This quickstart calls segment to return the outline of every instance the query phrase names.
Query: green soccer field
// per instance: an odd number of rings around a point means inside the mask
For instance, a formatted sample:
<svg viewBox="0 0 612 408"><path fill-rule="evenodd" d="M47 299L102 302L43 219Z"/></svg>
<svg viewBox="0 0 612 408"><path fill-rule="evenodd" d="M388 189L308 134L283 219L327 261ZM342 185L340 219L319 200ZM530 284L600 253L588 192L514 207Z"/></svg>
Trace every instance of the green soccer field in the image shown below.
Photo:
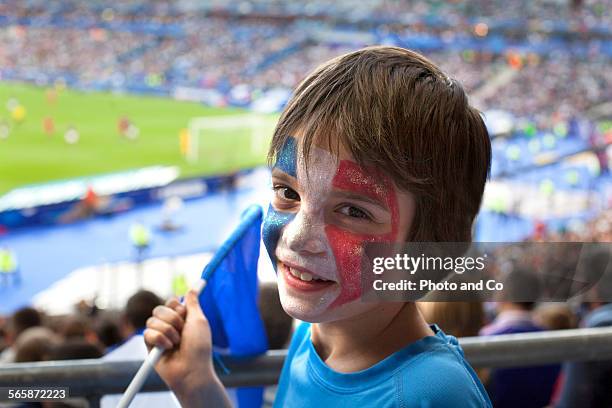
<svg viewBox="0 0 612 408"><path fill-rule="evenodd" d="M238 121L245 116L245 111L228 108L210 108L197 103L181 102L164 98L81 92L67 89L54 91L29 85L6 83L0 83L0 195L22 185L126 170L155 165L177 165L180 169L182 177L197 175L222 173L265 163L265 148L277 117L268 115L263 118L266 124L265 136L256 138L260 148L253 148L252 131L248 126L214 126L200 134L197 160L188 163L180 148L180 134L194 118L210 117L214 123L217 118L235 115ZM120 118L127 118L138 130L138 136L133 139L120 135L119 126ZM65 133L72 127L78 132L78 142L71 144L65 140ZM16 103L24 108L16 115L14 107ZM19 113L25 117L19 121ZM54 129L50 132L50 121Z"/></svg>

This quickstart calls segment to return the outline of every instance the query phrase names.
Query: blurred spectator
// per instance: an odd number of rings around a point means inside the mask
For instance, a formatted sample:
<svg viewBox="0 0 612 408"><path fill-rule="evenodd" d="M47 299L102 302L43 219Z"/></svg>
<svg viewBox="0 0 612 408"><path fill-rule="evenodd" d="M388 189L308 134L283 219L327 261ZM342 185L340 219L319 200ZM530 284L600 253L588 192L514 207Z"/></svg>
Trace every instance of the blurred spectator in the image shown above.
<svg viewBox="0 0 612 408"><path fill-rule="evenodd" d="M281 304L276 282L268 282L266 283L261 283L259 289L259 311L265 327L268 339L268 345L271 350L286 348L289 339L291 335L294 319L286 314ZM263 403L264 408L272 407L278 386L269 386L264 388Z"/></svg>
<svg viewBox="0 0 612 408"><path fill-rule="evenodd" d="M577 324L576 317L568 305L564 303L553 303L551 304L547 304L539 305L534 312L534 322L541 327L547 330L564 330L576 328Z"/></svg>
<svg viewBox="0 0 612 408"><path fill-rule="evenodd" d="M87 359L94 359L102 357L103 354L100 348L82 339L72 339L59 344L58 344L51 349L47 357L47 360L52 361L64 360ZM39 406L42 408L86 408L90 407L89 402L76 398L65 400L60 402L46 401L38 405L32 405L32 408L35 406Z"/></svg>
<svg viewBox="0 0 612 408"><path fill-rule="evenodd" d="M153 309L163 303L159 297L150 291L141 290L128 299L123 315L122 329L124 336L127 340L122 344L102 357L104 361L125 361L142 360L147 357L148 352L142 335L144 331L148 318L152 316ZM165 392L154 392L137 395L132 404L133 407L180 407L177 400L171 392L163 391ZM119 395L105 395L101 400L101 407L106 408L116 407L121 396Z"/></svg>
<svg viewBox="0 0 612 408"><path fill-rule="evenodd" d="M432 324L436 324L446 333L458 337L462 337L477 336L485 323L485 313L482 303L478 302L419 302L418 305L426 321Z"/></svg>
<svg viewBox="0 0 612 408"><path fill-rule="evenodd" d="M564 364L557 401L556 408L588 407L595 408L612 407L612 360L602 360L589 362L572 362ZM596 252L589 254L584 267L602 270L602 260L605 264L603 268L605 272L595 288L595 292L588 295L593 301L586 304L590 312L583 318L582 327L590 328L612 326L612 281L612 265L609 261L609 246L607 252Z"/></svg>
<svg viewBox="0 0 612 408"><path fill-rule="evenodd" d="M149 317L151 317L153 309L159 305L163 304L162 300L154 293L146 290L140 290L128 299L122 318L122 325L121 329L124 338L128 338L132 336L141 335L146 327L146 322Z"/></svg>
<svg viewBox="0 0 612 408"><path fill-rule="evenodd" d="M6 318L2 316L0 316L0 355L6 349L7 345L6 341L7 333L7 328L8 322Z"/></svg>
<svg viewBox="0 0 612 408"><path fill-rule="evenodd" d="M60 344L51 349L48 355L48 360L63 360L86 359L94 359L102 357L103 354L100 348L82 339L71 339Z"/></svg>
<svg viewBox="0 0 612 408"><path fill-rule="evenodd" d="M110 197L98 195L92 187L88 186L84 196L69 209L64 212L59 218L59 223L69 223L99 215L107 214L107 213L112 212Z"/></svg>
<svg viewBox="0 0 612 408"><path fill-rule="evenodd" d="M65 319L60 330L60 334L66 341L75 340L83 340L93 345L97 346L99 343L96 333L91 327L90 321L84 317L80 316L70 316Z"/></svg>
<svg viewBox="0 0 612 408"><path fill-rule="evenodd" d="M75 304L74 309L77 314L81 316L88 317L94 317L98 315L99 310L96 304L96 298L94 297L93 299L89 300L82 299Z"/></svg>
<svg viewBox="0 0 612 408"><path fill-rule="evenodd" d="M118 322L110 317L103 317L97 322L96 329L96 333L99 340L105 348L107 353L120 344L123 340Z"/></svg>
<svg viewBox="0 0 612 408"><path fill-rule="evenodd" d="M16 0L0 3L0 11L8 20L0 30L0 66L9 79L46 84L65 83L78 88L106 90L124 90L170 94L178 87L209 89L216 96L209 99L220 105L231 103L244 106L271 89L291 90L314 67L333 56L377 43L392 43L402 46L419 47L414 38L424 37L447 44L444 48L423 46L420 50L465 85L479 110L502 109L521 117L530 117L539 128L552 126L559 121L582 115L594 105L609 101L612 96L612 73L608 68L611 51L599 37L609 35L611 0L584 3L575 8L553 2L532 2L521 0L519 6L510 10L498 1L434 2L417 0L364 2L345 0L332 4L322 1L288 2L250 0L240 4L254 13L240 12L232 2L215 6L225 17L210 15L205 4L188 11L169 1L161 1L159 8L142 1L129 2L134 7L114 8L111 17L100 12L95 4L66 2L53 6L42 0L30 0L27 6ZM118 119L117 130L126 136L133 127L129 117L124 115ZM473 20L479 16L491 19L484 32L476 30ZM15 22L26 19L59 22L40 25ZM57 92L51 89L47 99L50 104L58 103ZM340 42L328 35L336 30L342 33ZM559 19L569 24L566 28L557 26ZM98 206L79 207L81 212ZM509 20L515 29L507 30Z"/></svg>
<svg viewBox="0 0 612 408"><path fill-rule="evenodd" d="M11 249L4 247L0 247L0 288L7 287L11 286L11 280L13 286L18 286L21 282L19 270L19 265L16 254Z"/></svg>
<svg viewBox="0 0 612 408"><path fill-rule="evenodd" d="M491 370L487 389L495 408L540 408L546 406L550 401L554 386L559 374L560 365L547 365L545 366L523 367L496 369ZM540 282L536 275L528 270L519 268L515 266L507 275L503 282L504 286L503 297L497 306L498 315L492 323L481 330L480 335L496 335L518 333L535 332L545 330L534 322L532 311L540 292Z"/></svg>
<svg viewBox="0 0 612 408"><path fill-rule="evenodd" d="M264 323L268 339L268 344L270 349L277 349L286 348L289 339L291 334L293 322L293 318L286 314L280 302L277 285L274 281L260 284L259 295L259 309L261 317Z"/></svg>
<svg viewBox="0 0 612 408"><path fill-rule="evenodd" d="M90 330L88 326L88 322L81 318L76 316L70 316L65 318L61 326L60 333L64 339L68 340L75 339L81 339L85 338L88 334Z"/></svg>
<svg viewBox="0 0 612 408"><path fill-rule="evenodd" d="M31 327L20 334L15 344L15 357L14 362L32 362L48 360L53 348L59 345L62 338L49 329L44 327Z"/></svg>
<svg viewBox="0 0 612 408"><path fill-rule="evenodd" d="M25 307L15 312L10 320L7 332L7 342L9 346L0 355L0 364L14 362L16 350L15 345L21 334L30 328L40 326L42 323L42 318L40 314L36 309L29 307Z"/></svg>

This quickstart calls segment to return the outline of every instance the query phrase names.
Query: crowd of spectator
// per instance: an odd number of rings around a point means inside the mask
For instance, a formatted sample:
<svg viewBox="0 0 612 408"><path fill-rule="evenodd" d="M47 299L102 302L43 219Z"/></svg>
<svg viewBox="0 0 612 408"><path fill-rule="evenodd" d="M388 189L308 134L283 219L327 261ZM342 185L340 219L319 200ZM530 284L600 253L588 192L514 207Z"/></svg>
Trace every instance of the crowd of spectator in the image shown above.
<svg viewBox="0 0 612 408"><path fill-rule="evenodd" d="M252 13L279 16L314 16L357 19L368 18L385 21L412 21L430 18L455 24L476 19L509 20L525 21L534 19L545 22L554 21L562 21L587 27L611 25L612 21L610 0L569 0L534 2L527 0L517 0L510 9L502 0L491 1L475 0L467 2L455 1L446 2L431 0L376 0L365 2L357 0L344 0L331 3L324 0L306 0L298 2L288 2L280 0L246 0L236 4L229 4L221 0L206 0L198 2L176 2L169 0L157 0L144 2L140 0L131 0L112 6L121 13L112 16L119 21L151 21L157 23L173 22L194 11L221 11L245 14ZM0 6L13 8L11 14L34 17L47 17L49 9L55 13L62 12L67 19L95 21L107 7L100 2L84 2L76 0L64 0L54 5L45 5L43 0L32 0L25 2L14 0L4 0ZM111 18L107 11L106 18Z"/></svg>
<svg viewBox="0 0 612 408"><path fill-rule="evenodd" d="M141 290L131 297L122 311L100 310L83 302L70 316L48 316L32 307L22 308L8 317L0 318L0 365L11 363L99 358L105 361L142 358L146 352L142 338L143 329L154 308L164 302L152 292ZM515 282L494 302L443 301L418 303L428 323L435 323L448 334L458 337L482 336L570 329L580 327L600 327L612 325L612 304L599 297L592 297L588 294L570 303L552 303L517 301L526 292L525 276L529 278L529 291L536 291L544 285L535 274L524 269L527 262L523 259L508 271L507 283ZM545 407L604 406L612 400L612 388L608 387L609 375L612 366L610 362L578 362L493 369L477 368L477 373L483 381L496 407ZM263 284L260 289L259 308L268 336L270 349L286 348L293 324L292 318L283 313L275 284ZM612 212L606 212L580 230L559 234L543 232L530 240L555 239L609 242L612 229L604 227L612 221ZM612 275L603 277L608 282L599 288L612 288ZM102 406L114 406L111 400L102 399ZM273 400L273 389L266 391L267 399ZM168 406L158 405L151 399L148 406ZM159 394L160 399L169 396ZM587 258L586 265L592 265Z"/></svg>
<svg viewBox="0 0 612 408"><path fill-rule="evenodd" d="M48 84L61 79L74 86L86 88L161 92L169 94L178 86L215 90L228 96L240 86L249 102L268 90L279 88L290 90L314 67L333 56L367 45L390 41L402 45L405 40L426 31L446 44L455 36L486 36L488 32L477 31L467 17L510 18L518 11L536 19L559 18L559 12L587 21L604 22L609 18L610 1L572 2L560 7L544 3L522 2L524 7L509 8L488 2L381 1L365 6L363 2L341 2L328 10L329 14L345 6L362 12L358 20L336 24L328 19L311 19L323 5L318 1L303 1L298 8L274 1L245 1L235 14L214 1L205 2L202 8L187 8L168 1L143 2L133 1L111 6L100 3L64 1L53 4L37 0L26 2L8 0L0 2L0 15L5 23L0 26L0 72L4 78ZM479 110L502 109L521 117L530 116L541 126L580 115L593 106L608 101L612 96L612 75L607 68L611 57L587 36L580 45L589 56L575 55L561 44L552 52L513 51L512 47L495 51L443 46L419 50L464 84ZM372 23L375 16L431 16L448 23L443 29L432 23ZM522 44L540 43L547 40L540 34L528 33ZM342 40L321 34L336 30L346 34ZM273 17L283 10L292 18Z"/></svg>
<svg viewBox="0 0 612 408"><path fill-rule="evenodd" d="M562 303L542 303L501 301L496 303L462 302L421 302L419 306L427 321L434 322L447 333L459 337L482 336L495 336L505 334L540 332L547 330L563 330L581 327L603 327L612 325L612 308L610 303L593 302L581 303L575 307ZM612 361L598 361L596 362L572 362L532 366L528 365L509 368L477 368L477 373L485 385L495 407L531 407L535 408L550 407L560 408L571 407L608 407L612 399L609 374L612 369Z"/></svg>
<svg viewBox="0 0 612 408"><path fill-rule="evenodd" d="M508 3L498 0L494 1L480 0L466 2L458 1L451 1L447 2L426 0L381 0L375 11L377 16L386 18L390 16L415 18L422 16L434 16L439 19L449 21L455 24L462 21L483 18L507 20L536 20L540 22L556 22L560 21L592 27L598 25L611 25L612 17L610 13L611 2L607 0L595 1L582 1L578 0L533 2L528 0L521 0L513 2L512 7L507 7Z"/></svg>
<svg viewBox="0 0 612 408"><path fill-rule="evenodd" d="M504 291L493 297L494 302L454 301L420 302L419 306L427 321L438 324L446 333L459 337L480 336L493 336L507 334L612 326L612 275L609 245L596 245L609 242L612 237L612 211L608 210L588 222L565 231L548 231L540 228L527 241L530 245L513 246L514 259L503 259L496 253L494 269L503 269ZM557 408L576 407L604 407L612 405L612 361L600 360L589 362L570 362L532 366L527 365L508 368L478 369L477 373L486 386L495 407L553 407ZM561 281L553 282L554 275L566 277L573 284L579 281L587 281L590 285L576 294L567 302L537 301ZM574 263L569 271L565 264L568 258L581 259L578 264ZM576 245L558 244L554 242L574 242ZM572 257L572 251L579 251L579 258ZM544 269L549 276L539 274Z"/></svg>
<svg viewBox="0 0 612 408"><path fill-rule="evenodd" d="M56 360L99 358L117 350L134 336L141 335L154 308L165 301L148 290L140 290L128 300L123 310L102 310L84 301L75 306L75 312L69 315L51 316L30 306L19 309L10 316L0 316L0 364ZM268 342L271 348L281 348L286 345L292 326L290 318L282 312L276 285L262 284L260 288L259 301L261 315L268 334Z"/></svg>
<svg viewBox="0 0 612 408"><path fill-rule="evenodd" d="M174 82L193 86L229 88L250 81L250 72L254 71L264 62L266 57L285 48L300 36L295 29L283 22L270 22L252 21L232 22L222 18L208 18L204 20L190 20L185 23L185 38L165 38L158 47L151 49L131 64L128 72L138 72L144 67L149 67L155 61L166 66L158 66L158 72L169 75Z"/></svg>
<svg viewBox="0 0 612 408"><path fill-rule="evenodd" d="M612 100L612 72L606 68L610 63L609 59L595 55L587 60L581 60L563 52L559 52L548 56L544 59L536 58L531 63L528 58L517 71L516 75L511 81L497 89L495 93L484 100L483 105L487 107L496 107L504 109L520 117L526 117L531 116L538 123L550 127L551 121L561 119L566 120L584 113L591 107Z"/></svg>
<svg viewBox="0 0 612 408"><path fill-rule="evenodd" d="M595 217L587 221L571 223L560 230L548 230L544 224L538 223L534 229L534 234L529 239L536 242L592 242L603 243L612 242L612 210L608 209L600 213Z"/></svg>
<svg viewBox="0 0 612 408"><path fill-rule="evenodd" d="M48 316L32 307L26 307L18 310L9 318L3 319L1 329L2 335L2 353L0 357L0 364L54 360L89 358L98 358L119 345L123 341L133 333L135 321L140 318L144 323L150 314L150 310L145 306L140 307L142 316L135 316L138 310L128 310L122 315L117 312L104 312L91 308L84 309L68 316Z"/></svg>
<svg viewBox="0 0 612 408"><path fill-rule="evenodd" d="M71 28L46 28L14 26L0 28L0 41L3 45L0 50L0 62L4 70L11 70L20 72L34 81L41 79L48 75L59 74L75 75L81 83L86 84L101 78L109 77L123 69L118 65L122 55L148 41L148 36L138 35L133 33L91 29L87 30Z"/></svg>
<svg viewBox="0 0 612 408"><path fill-rule="evenodd" d="M142 334L154 308L165 302L153 292L141 289L129 298L123 310L102 310L91 304L84 301L75 306L75 312L69 315L49 315L31 306L21 308L9 316L0 316L0 370L5 364L47 361L85 359L102 359L102 361L121 361L143 359L147 354ZM293 321L282 309L276 284L262 283L259 292L259 310L267 335L269 348L278 349L286 347L293 327ZM167 393L154 393L148 400L151 406L167 406ZM116 396L107 396L102 401L102 406L113 407L119 402ZM61 405L62 407L82 406L78 405Z"/></svg>
<svg viewBox="0 0 612 408"><path fill-rule="evenodd" d="M476 107L482 110L500 109L510 112L519 117L529 117L542 128L552 128L553 124L561 120L566 121L583 114L591 107L612 100L612 72L607 68L610 62L609 58L596 55L587 61L581 60L562 52L544 57L534 55L522 57L469 51L465 52L436 51L423 53L429 58L439 65L452 76L458 79L469 93L474 93ZM306 73L320 63L334 56L356 49L355 46L334 46L319 44L309 46L261 72L256 75L252 83L263 86L274 84L280 84L290 87L304 77ZM510 80L501 83L492 91L479 98L478 91L492 82L504 71L511 71Z"/></svg>

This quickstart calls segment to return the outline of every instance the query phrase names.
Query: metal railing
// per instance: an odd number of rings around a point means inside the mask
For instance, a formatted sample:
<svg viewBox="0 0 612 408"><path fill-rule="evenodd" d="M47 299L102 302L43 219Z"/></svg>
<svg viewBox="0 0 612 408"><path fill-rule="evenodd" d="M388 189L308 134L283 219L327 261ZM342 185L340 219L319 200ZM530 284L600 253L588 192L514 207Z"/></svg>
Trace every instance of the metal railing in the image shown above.
<svg viewBox="0 0 612 408"><path fill-rule="evenodd" d="M529 366L570 361L591 361L612 360L612 327L539 332L482 337L467 337L459 340L469 362L475 367L504 367ZM29 387L43 386L50 387L69 387L71 397L82 397L88 399L91 406L97 407L102 395L122 393L140 366L141 361L70 360L66 361L11 364L0 366L0 387L12 386ZM286 355L286 350L273 350L259 357L247 359L224 359L230 374L218 373L225 386L230 387L269 385L276 384ZM168 389L158 375L153 373L143 387L143 391L160 391Z"/></svg>

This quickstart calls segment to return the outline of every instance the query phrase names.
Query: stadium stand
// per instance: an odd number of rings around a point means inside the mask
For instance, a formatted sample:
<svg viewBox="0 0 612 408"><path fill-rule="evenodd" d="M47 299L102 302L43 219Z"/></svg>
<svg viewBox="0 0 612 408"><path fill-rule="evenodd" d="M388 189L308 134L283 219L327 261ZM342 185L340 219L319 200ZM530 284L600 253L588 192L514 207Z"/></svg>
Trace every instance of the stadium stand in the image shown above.
<svg viewBox="0 0 612 408"><path fill-rule="evenodd" d="M492 177L474 233L479 241L576 242L611 242L612 234L612 176L610 172L612 132L612 0L559 2L518 0L511 8L503 1L444 2L420 0L334 1L308 0L297 3L274 0L250 0L231 4L218 0L195 1L133 0L111 3L100 1L0 0L0 81L24 82L42 86L59 85L82 91L110 91L178 98L179 93L206 105L242 107L256 110L262 101L271 100L274 112L283 106L292 89L317 65L333 57L372 44L396 45L418 50L457 78L468 91L475 106L489 119L501 112L510 124L498 132L491 131L493 152ZM19 355L22 361L95 357L127 340L116 311L99 311L93 299L74 312L57 318L55 324L32 308L25 310L36 317L26 328L16 327L25 311L12 312L38 293L74 270L94 262L117 262L130 258L130 247L113 237L123 235L126 225L144 218L152 223L162 207L158 203L111 218L96 217L88 223L50 227L35 243L28 234L42 230L27 230L6 240L19 252L20 266L45 273L36 283L27 283L21 290L3 294L2 310L11 316L0 319L0 364L6 364ZM261 191L232 189L228 195L220 188L204 187L209 195L185 204L180 221L188 226L178 235L164 234L151 249L155 257L168 257L215 250L228 219L238 215L245 205L236 201L259 198ZM553 328L568 328L588 324L580 304L564 309L561 317L545 315ZM477 303L475 317L466 310L474 336L496 314ZM266 323L270 333L287 333L291 322L274 315ZM72 253L86 231L101 242L88 252ZM63 328L76 321L89 328L69 335ZM216 220L202 220L201 213L216 213ZM42 256L23 257L29 250ZM547 388L544 400L555 398ZM29 329L31 338L18 338ZM529 258L524 262L535 266L536 260ZM486 381L485 370L477 372ZM202 239L201 230L209 231Z"/></svg>

